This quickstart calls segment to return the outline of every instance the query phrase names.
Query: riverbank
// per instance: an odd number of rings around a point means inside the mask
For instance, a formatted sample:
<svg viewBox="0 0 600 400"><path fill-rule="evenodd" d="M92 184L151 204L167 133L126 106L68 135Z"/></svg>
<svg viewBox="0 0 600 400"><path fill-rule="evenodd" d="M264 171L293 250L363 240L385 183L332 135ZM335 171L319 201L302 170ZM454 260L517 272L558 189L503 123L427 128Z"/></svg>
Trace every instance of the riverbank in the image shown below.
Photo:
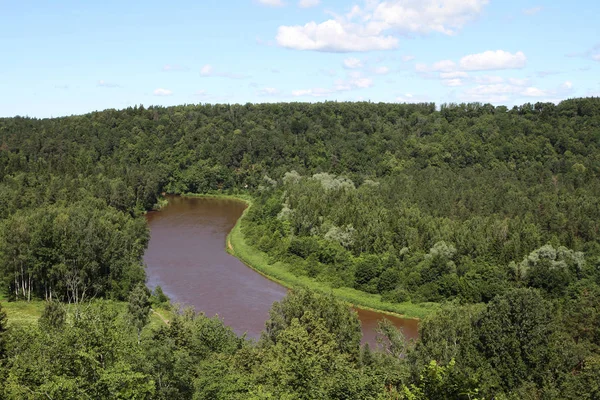
<svg viewBox="0 0 600 400"><path fill-rule="evenodd" d="M2 308L6 313L9 326L19 326L30 325L36 323L42 314L45 306L45 301L41 300L33 300L28 302L23 300L9 302L3 295L0 295L0 304L2 304ZM149 321L149 327L157 327L168 322L173 316L173 311L166 308L153 308ZM103 302L109 307L117 309L121 313L126 313L127 302L98 299L95 302ZM67 315L71 315L75 307L73 304L65 304L67 311Z"/></svg>
<svg viewBox="0 0 600 400"><path fill-rule="evenodd" d="M253 247L246 242L241 227L245 216L252 205L252 198L246 195L196 194L186 194L185 196L191 197L231 199L245 202L247 207L228 235L226 241L226 249L228 253L238 258L245 264L265 277L285 287L292 289L299 286L303 286L321 292L332 292L336 297L354 307L378 312L402 318L421 319L435 311L440 307L437 303L414 304L410 303L390 303L381 301L380 295L366 293L350 288L332 288L327 282L318 282L306 276L297 276L291 273L287 265L281 262L271 263L267 254Z"/></svg>

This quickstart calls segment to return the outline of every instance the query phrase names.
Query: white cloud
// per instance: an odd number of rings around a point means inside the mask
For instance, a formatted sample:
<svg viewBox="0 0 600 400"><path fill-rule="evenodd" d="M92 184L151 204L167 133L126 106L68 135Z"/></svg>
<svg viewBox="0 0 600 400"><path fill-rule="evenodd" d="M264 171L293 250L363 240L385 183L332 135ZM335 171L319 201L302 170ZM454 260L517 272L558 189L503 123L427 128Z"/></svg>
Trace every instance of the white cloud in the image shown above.
<svg viewBox="0 0 600 400"><path fill-rule="evenodd" d="M522 84L525 80L508 79L516 83L511 83L489 84L479 85L466 89L461 95L462 98L469 101L479 101L497 103L509 101L510 98L514 98L515 96L534 97L546 97L553 93L553 92L530 86L525 88Z"/></svg>
<svg viewBox="0 0 600 400"><path fill-rule="evenodd" d="M454 87L461 86L463 85L463 81L461 79L457 78L455 79L447 79L442 81L442 82L445 86Z"/></svg>
<svg viewBox="0 0 600 400"><path fill-rule="evenodd" d="M545 91L534 87L529 87L520 93L520 94L524 96L531 97L540 97L547 96L549 93Z"/></svg>
<svg viewBox="0 0 600 400"><path fill-rule="evenodd" d="M298 4L300 8L308 8L317 6L320 4L320 0L300 0Z"/></svg>
<svg viewBox="0 0 600 400"><path fill-rule="evenodd" d="M453 61L449 60L443 60L433 64L432 69L435 71L442 71L447 72L452 71L456 69L456 65Z"/></svg>
<svg viewBox="0 0 600 400"><path fill-rule="evenodd" d="M505 80L501 77L497 76L483 75L485 76L479 76L475 77L475 82L481 84L497 84L505 82L503 81Z"/></svg>
<svg viewBox="0 0 600 400"><path fill-rule="evenodd" d="M416 64L415 65L415 70L422 73L430 71L429 70L429 68L427 64L422 63L418 63Z"/></svg>
<svg viewBox="0 0 600 400"><path fill-rule="evenodd" d="M468 88L461 92L458 96L465 101L475 101L495 103L505 103L525 97L538 98L536 101L547 101L556 103L567 97L573 90L572 82L567 81L551 89L543 89L536 87L530 85L528 79L520 79L508 78L507 83L489 84L483 84Z"/></svg>
<svg viewBox="0 0 600 400"><path fill-rule="evenodd" d="M322 88L317 88L313 89L299 90L292 91L292 95L296 97L307 96L318 97L322 97L331 94L332 92L331 90Z"/></svg>
<svg viewBox="0 0 600 400"><path fill-rule="evenodd" d="M388 1L374 0L365 0L365 7L353 6L350 12L343 16L336 16L332 19L319 23L312 21L304 25L280 26L276 38L277 43L283 47L299 50L309 50L333 52L388 50L397 48L399 39L389 33L403 34L412 33L420 34L439 33L450 35L457 33L466 24L477 17L490 0L392 0Z"/></svg>
<svg viewBox="0 0 600 400"><path fill-rule="evenodd" d="M348 79L339 79L335 81L335 91L345 91L355 89L368 88L373 86L373 80L370 78L362 76L362 74L358 73L349 74Z"/></svg>
<svg viewBox="0 0 600 400"><path fill-rule="evenodd" d="M270 87L266 87L266 88L261 89L258 94L261 96L276 96L280 93L278 89Z"/></svg>
<svg viewBox="0 0 600 400"><path fill-rule="evenodd" d="M348 58L343 61L344 68L351 69L363 68L363 63L360 59L356 58Z"/></svg>
<svg viewBox="0 0 600 400"><path fill-rule="evenodd" d="M122 87L118 84L113 82L108 82L104 80L100 80L97 82L97 86L101 87L110 88L117 88Z"/></svg>
<svg viewBox="0 0 600 400"><path fill-rule="evenodd" d="M334 81L333 87L328 89L324 88L320 88L304 89L292 91L292 95L297 97L300 96L304 96L321 97L331 95L339 92L343 92L358 89L365 89L373 86L373 79L366 77L359 71L350 71L345 79L338 79Z"/></svg>
<svg viewBox="0 0 600 400"><path fill-rule="evenodd" d="M452 72L441 72L440 75L439 75L441 79L446 79L463 78L467 78L469 77L468 73L467 73L463 71L456 71Z"/></svg>
<svg viewBox="0 0 600 400"><path fill-rule="evenodd" d="M414 96L410 93L406 93L406 94L402 96L398 96L396 99L396 101L401 102L410 102L413 98Z"/></svg>
<svg viewBox="0 0 600 400"><path fill-rule="evenodd" d="M429 100L430 99L426 96L422 95L417 95L410 93L406 93L403 95L397 96L395 100L396 102L403 103L415 103L428 102Z"/></svg>
<svg viewBox="0 0 600 400"><path fill-rule="evenodd" d="M276 7L280 7L286 4L281 0L258 0L259 3L267 6Z"/></svg>
<svg viewBox="0 0 600 400"><path fill-rule="evenodd" d="M539 6L538 7L534 7L522 10L525 15L534 15L538 13L543 10L543 7Z"/></svg>
<svg viewBox="0 0 600 400"><path fill-rule="evenodd" d="M280 26L276 38L277 43L283 47L299 50L311 50L329 52L349 52L358 51L389 50L398 47L398 39L392 36L388 36L368 34L354 31L351 27L334 20L329 20L319 24L312 22L308 23L303 26Z"/></svg>
<svg viewBox="0 0 600 400"><path fill-rule="evenodd" d="M390 71L390 69L388 67L384 66L379 66L381 67L377 67L373 68L372 72L378 75L384 75L389 73Z"/></svg>
<svg viewBox="0 0 600 400"><path fill-rule="evenodd" d="M570 90L574 87L573 86L572 82L568 81L566 81L561 85L561 89L566 90Z"/></svg>
<svg viewBox="0 0 600 400"><path fill-rule="evenodd" d="M201 69L200 74L203 76L211 76L213 72L213 67L209 64L205 64Z"/></svg>
<svg viewBox="0 0 600 400"><path fill-rule="evenodd" d="M415 59L415 56L411 55L406 55L402 56L402 62L407 62L411 61Z"/></svg>
<svg viewBox="0 0 600 400"><path fill-rule="evenodd" d="M488 0L423 0L419 1L411 0L395 1L367 1L367 9L374 7L373 11L362 16L368 18L367 29L384 30L391 29L405 33L416 33L425 34L433 32L437 32L449 35L454 35L465 25L478 16L489 2Z"/></svg>
<svg viewBox="0 0 600 400"><path fill-rule="evenodd" d="M245 79L249 77L247 75L237 74L226 72L219 71L215 70L213 66L209 64L207 64L202 67L200 71L200 75L204 77L217 77L235 79Z"/></svg>
<svg viewBox="0 0 600 400"><path fill-rule="evenodd" d="M527 79L509 78L508 80L510 84L517 86L527 86L529 83L529 79Z"/></svg>
<svg viewBox="0 0 600 400"><path fill-rule="evenodd" d="M596 61L600 62L600 53L593 55L590 57L595 61Z"/></svg>
<svg viewBox="0 0 600 400"><path fill-rule="evenodd" d="M494 51L487 51L483 53L468 55L460 59L460 69L472 71L494 70L507 69L518 69L524 67L527 59L524 53L520 51L514 54L501 50Z"/></svg>
<svg viewBox="0 0 600 400"><path fill-rule="evenodd" d="M172 91L168 89L159 88L155 90L154 90L153 94L157 96L169 96L173 94L173 92Z"/></svg>

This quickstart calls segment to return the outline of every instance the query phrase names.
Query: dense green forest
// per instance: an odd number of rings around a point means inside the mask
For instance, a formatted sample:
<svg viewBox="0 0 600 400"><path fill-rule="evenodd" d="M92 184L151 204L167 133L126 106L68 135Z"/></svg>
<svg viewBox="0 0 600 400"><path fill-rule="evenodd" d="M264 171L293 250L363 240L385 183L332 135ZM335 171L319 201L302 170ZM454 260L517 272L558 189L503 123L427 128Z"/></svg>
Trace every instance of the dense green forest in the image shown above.
<svg viewBox="0 0 600 400"><path fill-rule="evenodd" d="M10 300L48 299L47 311L36 327L7 327L0 312L0 398L255 398L531 398L600 398L600 98L587 98L509 108L480 104L384 104L362 103L195 105L108 110L85 115L42 120L20 117L0 119L0 278L3 295ZM249 243L289 267L293 274L307 276L335 287L347 287L381 296L387 302L441 302L441 311L422 321L419 341L408 343L388 325L382 325L382 352L360 349L358 320L333 298L300 290L274 307L261 340L256 344L237 337L218 321L183 312L161 329L144 328L147 293L140 288L145 279L141 258L149 237L142 214L157 205L163 193L250 193L255 201L241 227ZM55 301L76 304L80 313L65 319ZM127 313L116 312L109 301L130 301Z"/></svg>

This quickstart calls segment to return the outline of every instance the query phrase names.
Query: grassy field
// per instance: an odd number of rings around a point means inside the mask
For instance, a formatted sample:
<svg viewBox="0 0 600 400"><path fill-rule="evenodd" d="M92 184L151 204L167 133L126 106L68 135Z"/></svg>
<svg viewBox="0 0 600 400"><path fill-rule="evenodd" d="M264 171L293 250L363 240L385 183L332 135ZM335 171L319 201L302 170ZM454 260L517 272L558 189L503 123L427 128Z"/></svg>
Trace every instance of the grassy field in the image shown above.
<svg viewBox="0 0 600 400"><path fill-rule="evenodd" d="M43 312L45 302L40 300L36 300L28 302L24 301L8 302L4 296L0 294L0 303L3 309L6 313L9 326L26 325L36 323ZM166 323L172 318L173 312L164 308L158 308L151 312L149 325L150 329ZM97 300L109 303L123 313L125 312L127 306L127 302L118 302L107 300ZM71 315L75 305L66 305L67 309L67 315Z"/></svg>
<svg viewBox="0 0 600 400"><path fill-rule="evenodd" d="M226 197L245 201L249 206L228 235L226 247L228 252L236 257L250 267L269 279L289 288L302 286L323 292L331 292L338 298L358 308L373 310L406 318L422 318L430 314L439 308L438 303L428 303L414 304L409 302L403 303L390 303L382 301L380 295L366 293L350 288L333 288L325 282L319 282L305 276L297 276L291 273L286 265L280 262L270 263L268 255L247 244L240 228L245 214L252 205L252 201L250 197L209 195L204 197Z"/></svg>

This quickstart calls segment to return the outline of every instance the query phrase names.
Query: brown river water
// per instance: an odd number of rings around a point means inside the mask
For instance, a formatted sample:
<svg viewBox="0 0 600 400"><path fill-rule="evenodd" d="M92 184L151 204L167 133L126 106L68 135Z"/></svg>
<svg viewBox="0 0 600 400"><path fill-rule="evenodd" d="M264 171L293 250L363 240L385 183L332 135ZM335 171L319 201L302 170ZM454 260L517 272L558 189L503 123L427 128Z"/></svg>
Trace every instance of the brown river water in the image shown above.
<svg viewBox="0 0 600 400"><path fill-rule="evenodd" d="M168 205L159 211L147 213L147 218L151 235L149 245L144 256L149 287L160 285L173 302L191 306L209 316L217 315L238 334L246 332L248 337L258 339L263 328L273 302L281 300L285 296L287 289L259 274L225 251L226 237L246 207L243 202L227 199L199 198L170 196ZM390 320L396 327L401 328L407 338L417 338L417 321L394 317L371 311L357 309L363 332L363 342L375 346L377 321L384 317Z"/></svg>

